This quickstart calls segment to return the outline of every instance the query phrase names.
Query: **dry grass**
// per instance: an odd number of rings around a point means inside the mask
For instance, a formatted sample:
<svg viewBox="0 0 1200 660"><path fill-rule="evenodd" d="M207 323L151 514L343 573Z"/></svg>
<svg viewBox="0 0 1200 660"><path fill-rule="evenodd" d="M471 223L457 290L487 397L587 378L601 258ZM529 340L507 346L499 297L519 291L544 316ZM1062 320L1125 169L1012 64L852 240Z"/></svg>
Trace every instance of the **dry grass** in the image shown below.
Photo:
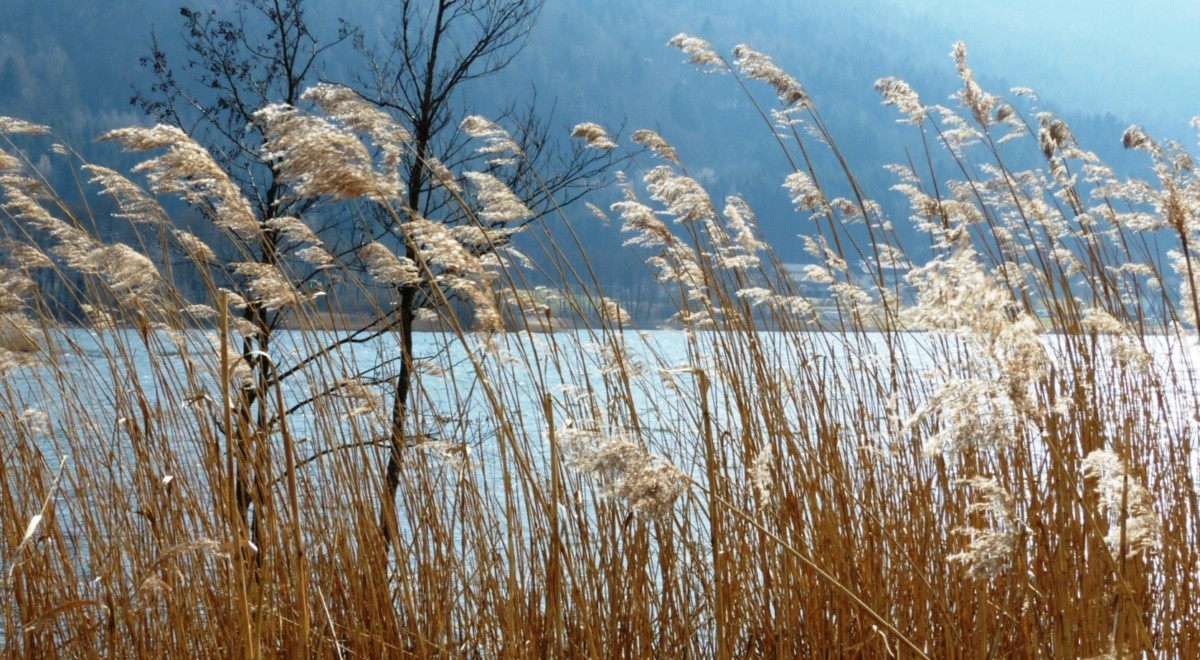
<svg viewBox="0 0 1200 660"><path fill-rule="evenodd" d="M25 317L15 314L2 314L0 318L0 348L13 353L31 353L40 350L35 337L36 329L31 329L31 324Z"/></svg>
<svg viewBox="0 0 1200 660"><path fill-rule="evenodd" d="M15 153L1 160L10 245L29 245L34 234L54 260L39 264L89 311L83 330L60 327L32 288L18 306L40 322L35 365L0 358L0 521L0 627L7 656L138 657L169 649L188 656L799 657L822 655L1011 657L1194 656L1200 653L1195 432L1198 398L1191 359L1200 307L1192 280L1198 184L1181 151L1131 131L1128 142L1151 153L1156 180L1118 181L1056 118L1039 114L1029 124L1016 107L979 89L960 53L961 108L927 107L897 80L878 85L929 146L928 164L895 168L913 217L889 220L865 197L803 88L766 57L740 46L729 64L695 38L673 39L706 69L768 83L783 104L774 116L796 170L779 176L796 200L811 250L807 276L822 295L802 295L761 241L749 206L735 197L716 205L658 134L636 135L659 159L614 209L678 309L675 344L644 343L588 276L573 276L561 249L571 236L538 237L564 282L555 322L577 322L579 330L542 333L547 291L534 307L521 269L474 258L494 236L414 224L423 237L417 260L388 271L420 276L432 300L469 299L483 321L530 319L507 333L470 333L444 314L433 350L417 355L418 386L405 423L421 439L406 454L395 509L399 540L388 554L378 525L390 408L381 371L363 372L362 343L330 344L362 327L356 318L316 314L311 291L290 284L305 268L298 258L269 271L244 267L238 292L211 285L207 301L182 301L166 264L147 264L94 239L64 205L41 193ZM397 196L336 120L319 124L357 157L343 172L323 158L314 181L301 135L282 131L319 121L275 108L288 165L309 189L391 203ZM242 208L182 136L128 133L115 137L169 151L148 167L162 186L215 208ZM291 332L274 340L272 378L255 385L238 345L238 295L287 313ZM148 245L177 239L189 254L205 254L113 179L146 220ZM931 256L910 265L895 227L914 222ZM224 228L233 245L247 245L257 231L235 214ZM1044 159L1039 169L1011 170L1004 155L1020 148ZM943 178L931 150L945 148L958 172ZM577 132L598 148L614 148L597 126Z"/></svg>

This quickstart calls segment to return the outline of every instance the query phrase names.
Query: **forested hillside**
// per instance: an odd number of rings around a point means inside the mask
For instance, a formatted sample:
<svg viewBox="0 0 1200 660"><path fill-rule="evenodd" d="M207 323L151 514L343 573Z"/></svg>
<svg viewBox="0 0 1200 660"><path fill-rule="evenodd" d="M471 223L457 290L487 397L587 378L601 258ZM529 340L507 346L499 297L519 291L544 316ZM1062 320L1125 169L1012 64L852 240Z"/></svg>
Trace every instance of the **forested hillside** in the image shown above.
<svg viewBox="0 0 1200 660"><path fill-rule="evenodd" d="M946 103L959 84L948 54L953 32L885 0L790 2L780 0L730 5L688 0L650 5L632 0L563 0L547 3L524 51L501 74L471 83L455 100L463 114L501 115L506 109L533 107L551 122L553 139L565 142L571 126L588 120L613 129L654 128L679 151L694 177L706 184L715 198L738 193L753 205L765 236L784 262L804 261L793 209L777 173L787 166L765 119L729 76L701 74L665 43L680 31L702 37L728 56L736 44L745 43L772 57L806 87L866 194L877 200L892 217L904 218L909 210L890 189L897 181L883 166L921 157L919 133L896 123L894 110L884 107L872 86L879 77L896 76L910 83L927 103ZM14 0L0 8L0 113L46 123L87 158L119 166L133 160L90 140L106 129L149 122L129 98L153 84L146 60L156 42L178 69L188 57L181 49L183 21L176 5L140 0L96 4L52 1ZM1016 103L1032 124L1036 112L1046 108L1064 116L1083 147L1095 150L1119 169L1143 162L1120 149L1120 134L1134 120L1115 117L1102 109L1072 106L1073 98ZM647 275L616 233L578 205L568 210L599 274L617 292L635 290ZM318 41L332 43L343 25L360 28L364 43L384 43L393 30L388 3L315 1L307 4ZM317 77L354 86L371 64L347 42L321 55ZM1021 80L1005 80L1005 71L978 71L989 90L1003 95ZM70 173L45 159L38 164L60 189L70 189ZM234 17L235 2L193 3L195 9L214 8L218 17ZM819 169L838 166L831 154L820 148L811 151ZM1037 163L1037 152L1012 155L1014 165ZM618 194L611 187L593 199L604 207ZM770 89L749 90L765 102Z"/></svg>

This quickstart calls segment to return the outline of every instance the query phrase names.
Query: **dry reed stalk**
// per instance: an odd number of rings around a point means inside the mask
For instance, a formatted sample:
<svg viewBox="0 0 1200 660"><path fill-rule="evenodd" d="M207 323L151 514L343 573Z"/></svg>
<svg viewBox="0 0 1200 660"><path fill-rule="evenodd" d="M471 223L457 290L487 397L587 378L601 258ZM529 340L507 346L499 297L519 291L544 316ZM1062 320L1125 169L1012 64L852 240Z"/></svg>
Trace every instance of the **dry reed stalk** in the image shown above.
<svg viewBox="0 0 1200 660"><path fill-rule="evenodd" d="M375 243L358 251L369 275L329 289L320 303L293 282L310 268L321 238L293 218L269 227L288 237L282 260L226 292L212 276L199 277L202 300L187 300L171 267L141 279L121 268L134 249L104 245L53 199L28 195L32 179L5 178L5 207L15 223L52 233L47 272L85 315L88 333L65 331L28 286L8 304L41 325L34 365L0 361L0 406L0 513L6 524L0 562L9 571L0 598L7 654L140 655L171 647L189 654L588 656L1020 655L1196 655L1200 619L1190 577L1198 573L1200 517L1189 415L1198 401L1187 347L1195 338L1193 179L1174 152L1135 130L1126 136L1155 166L1152 182L1122 182L1049 114L1027 123L1019 108L979 87L960 47L953 54L963 86L955 108L926 105L899 80L876 85L922 140L926 162L894 168L931 255L918 265L855 178L807 92L764 54L739 46L730 65L701 41L682 34L671 41L703 69L769 85L781 108L756 107L794 167L779 178L801 214L812 216L803 291L761 241L751 205L736 197L715 204L662 134L634 134L659 162L643 168L647 201L630 184L615 209L677 315L679 346L664 348L630 330L589 265L572 267L568 251L585 249L576 235L534 237L561 286L538 289L515 262L479 260L509 238L484 226L528 212L496 179L438 169L439 185L469 224L459 232L413 217L411 251ZM383 164L406 157L403 136L333 87L313 92L329 119L274 107L272 145L306 189L385 203L397 226L407 224ZM414 441L399 464L392 560L378 526L390 412L376 401L385 372L363 367L355 353L395 324L386 304L349 316L341 305L414 282L426 288L441 335L431 355L399 355L418 375L404 421ZM256 237L224 179L183 135L140 129L111 134L134 147L168 150L148 165L155 187L231 213L221 228L237 254L253 254ZM238 350L233 305L249 299L278 308L293 331L270 344L252 413L237 397L256 372ZM89 169L131 220L194 259L203 274L216 253L190 234L167 230L158 208L114 171ZM466 125L500 167L519 156L494 124L474 117ZM456 296L472 302L484 327L496 331L507 299L518 328L476 335L449 309ZM301 142L304 126L321 128L353 162L329 164ZM580 125L575 133L595 149L621 148L596 125ZM567 332L545 332L535 301L553 301ZM1023 171L1009 165L1007 150L1024 146L1043 164ZM936 148L946 152L957 179L940 177ZM1149 245L1170 239L1179 256L1164 260ZM47 456L72 456L51 483ZM36 494L62 492L51 508Z"/></svg>

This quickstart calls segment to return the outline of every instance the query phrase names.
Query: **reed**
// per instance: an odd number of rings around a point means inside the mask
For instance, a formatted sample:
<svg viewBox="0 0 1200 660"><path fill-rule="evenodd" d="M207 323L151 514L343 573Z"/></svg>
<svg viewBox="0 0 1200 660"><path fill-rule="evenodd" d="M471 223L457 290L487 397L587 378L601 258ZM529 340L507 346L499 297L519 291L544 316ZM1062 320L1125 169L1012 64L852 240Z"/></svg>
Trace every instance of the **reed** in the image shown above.
<svg viewBox="0 0 1200 660"><path fill-rule="evenodd" d="M671 42L707 72L727 75L760 113L793 168L778 177L793 199L809 254L799 283L763 240L746 199L713 200L662 134L635 132L636 165L611 210L675 311L672 333L642 333L591 273L571 266L578 238L531 224L524 245L555 286L538 285L500 226L529 212L494 176L438 171L455 223L432 222L403 208L393 166L406 154L403 131L326 85L313 96L328 115L282 106L261 113L272 154L299 194L384 208L405 229L404 244L365 244L355 271L299 219L278 225L279 263L211 262L219 252L173 224L153 195L175 194L218 211L220 239L248 254L258 232L228 178L187 135L162 129L124 129L107 137L151 154L146 189L114 170L82 166L140 232L140 245L107 245L88 229L97 223L49 191L15 142L45 139L46 128L0 119L6 290L0 310L18 340L0 339L0 631L7 656L141 657L168 649L192 656L743 657L1197 656L1200 637L1196 412L1200 399L1192 364L1198 309L1193 260L1200 187L1186 152L1131 128L1125 143L1148 153L1153 180L1121 180L1028 96L1010 101L979 88L960 45L953 52L962 87L955 108L926 104L901 80L876 83L926 151L893 169L912 214L890 219L859 184L802 83L745 45L726 59L701 40L682 34ZM403 424L413 439L400 464L391 554L379 525L392 416L387 384L401 359L418 374ZM422 342L406 357L393 339L389 292L415 282L429 302ZM287 316L270 355L240 353L245 300ZM501 168L520 163L499 126L473 117L466 126ZM574 134L596 149L623 149L599 125L583 123ZM67 322L47 291L63 292L80 315ZM296 285L317 272L340 274L320 291ZM182 295L181 279L200 277L203 299ZM372 318L359 313L362 298L378 301ZM753 85L762 82L777 99L766 103Z"/></svg>
<svg viewBox="0 0 1200 660"><path fill-rule="evenodd" d="M0 345L8 352L17 354L37 352L38 345L34 337L37 331L31 331L29 321L20 315L2 315L0 319Z"/></svg>

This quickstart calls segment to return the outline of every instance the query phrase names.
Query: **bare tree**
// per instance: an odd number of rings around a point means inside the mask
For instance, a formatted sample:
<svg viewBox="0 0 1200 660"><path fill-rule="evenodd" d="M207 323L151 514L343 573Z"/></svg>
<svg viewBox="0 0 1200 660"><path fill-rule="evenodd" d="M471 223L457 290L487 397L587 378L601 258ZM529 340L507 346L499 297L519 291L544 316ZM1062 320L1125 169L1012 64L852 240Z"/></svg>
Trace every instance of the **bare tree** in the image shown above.
<svg viewBox="0 0 1200 660"><path fill-rule="evenodd" d="M297 198L281 184L274 163L262 156L263 137L253 113L271 103L301 104L304 89L315 82L331 47L351 37L362 66L360 75L348 85L364 99L393 115L412 134L397 174L405 184L405 199L375 215L361 243L392 237L415 262L419 246L408 230L414 217L450 225L466 221L461 201L436 192L444 171L471 169L488 173L514 191L531 212L518 218L489 218L490 229L516 228L580 198L611 165L612 155L571 144L562 147L551 136L550 120L536 113L536 95L531 93L521 106L512 101L496 120L510 126L515 149L522 157L502 165L469 149L469 132L459 129L474 84L509 67L527 42L544 0L398 0L394 28L378 36L342 23L331 41L323 44L306 23L304 0L238 0L234 19L182 9L188 58L178 74L156 41L143 64L155 72L155 86L132 99L151 116L184 129L211 150L253 200L263 229L257 261L274 267L280 261L280 234L272 228L272 218L302 215L321 200ZM389 449L379 521L389 548L397 532L395 502L403 454L415 434L407 425L413 381L413 332L417 309L431 302L428 281L397 285L395 306L370 323L340 338L338 342L358 341L381 332L396 332L401 347L400 368L388 384L392 398L391 423L385 440ZM265 353L279 318L251 299L246 314L259 330L243 349L248 358ZM270 374L265 364L259 367L258 397L273 380L282 376ZM257 421L262 429L270 421L260 404ZM496 249L497 243L471 247L477 252ZM341 254L352 260L354 244Z"/></svg>
<svg viewBox="0 0 1200 660"><path fill-rule="evenodd" d="M310 28L305 12L305 0L237 0L234 18L223 17L214 10L204 12L182 7L185 62L177 68L153 34L150 53L140 63L153 72L155 82L147 90L136 90L131 102L157 121L178 127L206 147L216 160L239 185L245 197L250 200L263 231L257 255L246 255L267 264L278 263L279 233L268 225L272 218L303 215L317 200L289 197L272 164L261 155L262 135L252 116L269 103L299 104L303 90L316 83L328 51L351 37L350 27L342 23L329 41L323 44ZM251 308L247 315L263 326L265 336L278 322Z"/></svg>
<svg viewBox="0 0 1200 660"><path fill-rule="evenodd" d="M526 44L545 0L402 0L397 3L397 24L383 47L371 45L363 32L355 41L369 65L368 72L356 82L362 96L397 115L412 129L411 156L404 162L402 176L407 185L407 201L401 212L384 218L404 218L411 213L453 224L456 215L445 206L445 197L433 193L438 184L431 168L440 165L455 170L464 167L474 154L465 148L467 135L458 129L463 99L475 82L508 68ZM516 223L534 222L552 209L577 200L612 162L608 155L571 146L564 151L555 148L548 132L550 122L538 116L532 99L523 111L511 106L497 119L513 125L512 136L522 157L501 168L493 161L474 164L498 176L533 212ZM406 426L413 381L413 333L415 314L423 293L418 283L399 286L397 327L401 348L401 366L392 383L392 419L381 523L388 541L396 536L394 501L400 481L400 462L412 432ZM407 257L416 260L417 245L406 240ZM385 226L386 230L403 235L405 227ZM492 221L492 229L514 221Z"/></svg>
<svg viewBox="0 0 1200 660"><path fill-rule="evenodd" d="M303 90L315 82L328 50L350 38L350 30L343 24L326 44L309 28L303 0L237 0L233 17L223 17L214 10L200 11L182 6L184 61L177 67L154 34L149 54L140 63L151 71L155 80L148 89L136 90L130 102L159 122L179 128L203 145L236 183L253 210L258 227L254 241L237 241L236 251L218 255L217 263L201 265L205 278L215 273L236 290L239 278L232 270L235 264L253 262L272 268L280 267L282 234L273 219L303 216L317 201L289 196L272 163L262 157L263 136L253 120L254 112L272 102L299 103ZM253 504L262 501L265 476L256 468L261 462L252 457L270 422L266 392L274 375L263 357L269 354L272 335L282 322L282 314L246 292L243 317L255 330L243 336L242 355L254 368L254 385L242 388L235 428L225 430L240 459L236 484L240 517L257 535L257 523L248 519ZM199 211L212 216L214 209L200 205ZM211 227L219 225L219 218L209 217Z"/></svg>

